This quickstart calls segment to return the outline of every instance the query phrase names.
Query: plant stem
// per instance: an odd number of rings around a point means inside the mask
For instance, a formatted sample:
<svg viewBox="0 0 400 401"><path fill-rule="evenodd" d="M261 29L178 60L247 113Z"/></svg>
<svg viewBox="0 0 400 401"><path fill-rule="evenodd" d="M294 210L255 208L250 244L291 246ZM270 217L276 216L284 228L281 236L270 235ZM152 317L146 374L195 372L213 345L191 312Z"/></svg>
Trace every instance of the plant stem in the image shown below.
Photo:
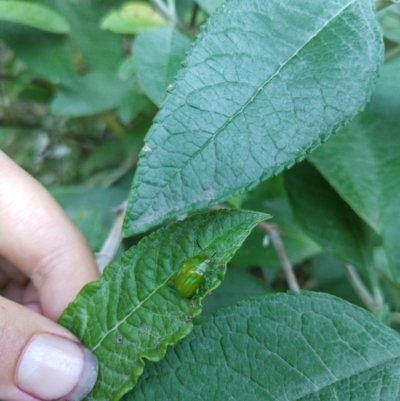
<svg viewBox="0 0 400 401"><path fill-rule="evenodd" d="M370 258L366 258L366 270L368 274L369 282L370 287L372 291L372 296L374 300L375 306L375 310L377 310L381 308L384 304L385 303L383 294L382 293L378 280L375 267L371 264L371 260ZM353 266L353 271L357 274L356 269L355 271Z"/></svg>
<svg viewBox="0 0 400 401"><path fill-rule="evenodd" d="M176 18L176 13L175 0L167 0L167 3L170 14L175 16Z"/></svg>
<svg viewBox="0 0 400 401"><path fill-rule="evenodd" d="M397 3L397 1L395 0L376 0L375 3L375 7L376 11L378 11L382 9Z"/></svg>
<svg viewBox="0 0 400 401"><path fill-rule="evenodd" d="M268 234L278 256L281 262L283 269L289 288L294 291L298 292L300 291L300 287L297 281L297 279L294 273L293 267L288 257L278 229L277 226L273 225L264 222L260 222L257 226Z"/></svg>
<svg viewBox="0 0 400 401"><path fill-rule="evenodd" d="M354 267L348 264L344 264L345 271L351 285L368 310L375 312L379 307L379 306L372 295L363 282Z"/></svg>
<svg viewBox="0 0 400 401"><path fill-rule="evenodd" d="M116 207L114 211L118 215L100 251L96 255L96 260L99 270L101 274L106 266L113 260L116 253L121 243L123 238L121 233L122 229L122 226L126 209L127 203L125 202L120 205Z"/></svg>
<svg viewBox="0 0 400 401"><path fill-rule="evenodd" d="M374 269L369 269L369 273L372 291L373 297L378 309L382 307L385 303L383 295L377 279L376 272Z"/></svg>

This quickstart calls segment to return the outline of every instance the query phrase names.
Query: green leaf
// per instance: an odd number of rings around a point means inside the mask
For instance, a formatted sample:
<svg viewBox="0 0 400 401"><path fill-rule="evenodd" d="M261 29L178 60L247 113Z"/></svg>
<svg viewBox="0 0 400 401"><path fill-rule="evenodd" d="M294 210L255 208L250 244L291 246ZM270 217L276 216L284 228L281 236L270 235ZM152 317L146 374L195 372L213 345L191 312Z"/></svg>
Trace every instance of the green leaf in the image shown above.
<svg viewBox="0 0 400 401"><path fill-rule="evenodd" d="M74 2L62 0L57 0L54 5L69 21L72 27L71 34L71 40L83 57L85 62L90 66L92 71L107 71L114 72L123 59L123 47L122 38L110 32L99 29L99 23L102 13L98 12L92 7L85 6L84 4L75 4Z"/></svg>
<svg viewBox="0 0 400 401"><path fill-rule="evenodd" d="M194 0L178 0L180 1L175 1L175 5L176 13L180 21L184 23L189 25L192 19L195 2ZM196 21L197 23L197 18Z"/></svg>
<svg viewBox="0 0 400 401"><path fill-rule="evenodd" d="M399 112L400 106L400 59L396 59L384 65L381 71L381 76L371 102L366 109L357 119L342 130L329 143L322 147L311 157L311 161L315 164L329 182L360 216L383 237L383 243L387 256L392 275L396 282L400 285L400 249L399 244L400 230L399 226L400 206L400 183L398 179L400 168L400 138L399 134L400 118Z"/></svg>
<svg viewBox="0 0 400 401"><path fill-rule="evenodd" d="M340 298L358 306L363 307L363 303L355 292L348 279L343 264L338 259L327 253L320 253L309 260L310 272L311 277L306 288L313 291L326 293Z"/></svg>
<svg viewBox="0 0 400 401"><path fill-rule="evenodd" d="M397 4L382 10L378 14L378 18L383 30L385 37L395 42L400 43L400 4Z"/></svg>
<svg viewBox="0 0 400 401"><path fill-rule="evenodd" d="M121 63L118 69L117 76L122 80L127 80L136 76L137 68L135 61L133 57L128 57Z"/></svg>
<svg viewBox="0 0 400 401"><path fill-rule="evenodd" d="M213 293L211 297L206 297L203 301L203 310L202 314L205 315L210 314L220 308L234 305L238 302L246 299L252 296L263 295L273 292L266 282L253 276L248 272L244 270L229 267L227 270L226 276L217 291Z"/></svg>
<svg viewBox="0 0 400 401"><path fill-rule="evenodd" d="M269 216L264 214L246 211L233 211L221 210L194 216L161 229L145 238L123 255L120 260L107 267L101 279L85 286L74 302L70 304L60 319L60 323L78 336L88 348L96 354L100 364L98 382L86 400L117 400L134 386L144 367L144 358L157 362L164 356L167 346L175 343L188 334L193 328L191 320L201 312L200 300L211 290L217 287L224 275L226 264L254 226ZM185 260L201 254L198 244L214 255L196 299L189 300L179 295L173 284L173 278L181 268Z"/></svg>
<svg viewBox="0 0 400 401"><path fill-rule="evenodd" d="M137 70L137 76L143 90L152 101L159 106L167 93L167 87L171 84L179 69L187 51L190 49L191 43L189 38L171 27L145 32L137 36L134 41L132 49Z"/></svg>
<svg viewBox="0 0 400 401"><path fill-rule="evenodd" d="M363 0L341 0L322 2L295 0L289 3L254 0L231 0L211 16L199 36L178 77L148 133L136 173L124 225L124 234L128 236L143 231L173 216L221 202L237 195L298 161L358 113L368 99L382 59L382 39L372 2Z"/></svg>
<svg viewBox="0 0 400 401"><path fill-rule="evenodd" d="M305 232L327 251L342 261L353 265L359 269L366 271L367 267L371 266L373 257L372 248L375 238L374 233L339 196L312 165L306 162L302 162L284 174L288 194L295 216Z"/></svg>
<svg viewBox="0 0 400 401"><path fill-rule="evenodd" d="M299 225L294 216L285 191L283 187L283 176L279 175L258 186L256 189L246 194L247 198L243 203L243 208L267 213L272 216L270 223L277 225L288 256L293 265L300 263L321 251L320 247L309 237L306 235ZM282 264L275 249L270 242L266 247L264 241L266 234L263 230L254 230L245 241L232 260L232 264L243 266L257 266L269 268L282 269Z"/></svg>
<svg viewBox="0 0 400 401"><path fill-rule="evenodd" d="M121 99L120 104L118 110L118 115L120 119L124 124L128 124L143 110L152 105L150 101L144 94L140 92L135 90L130 91L125 93Z"/></svg>
<svg viewBox="0 0 400 401"><path fill-rule="evenodd" d="M92 115L111 109L118 107L124 95L134 87L131 83L124 82L117 78L115 73L103 72L93 72L78 78L77 84L70 88L66 88L59 92L54 99L51 105L51 111L55 114L63 116L72 116L74 117Z"/></svg>
<svg viewBox="0 0 400 401"><path fill-rule="evenodd" d="M236 307L222 310L210 317L203 318L190 335L179 344L168 350L166 358L158 364L149 364L135 389L125 397L124 401L173 400L199 400L304 401L338 400L343 401L397 401L400 388L400 338L398 333L382 324L367 312L346 302L326 294L305 293L280 294L243 302Z"/></svg>
<svg viewBox="0 0 400 401"><path fill-rule="evenodd" d="M53 94L52 90L48 87L41 86L38 84L34 83L30 84L24 86L21 91L18 95L20 100L29 101L35 103L41 103L47 105L51 99ZM16 84L17 88L18 88L18 83Z"/></svg>
<svg viewBox="0 0 400 401"><path fill-rule="evenodd" d="M270 200L265 200L265 207L261 209L263 212L267 212L272 215L271 224L277 224L285 249L290 260L293 265L297 265L321 251L320 246L308 236L305 233L296 220L294 216L287 198L283 197L278 199ZM256 230L251 233L233 259L232 263L243 267L250 266L258 266L267 268L282 269L282 263L279 258L275 249L270 241L265 245L265 240L266 233L260 230ZM254 210L245 206L243 206L247 209Z"/></svg>
<svg viewBox="0 0 400 401"><path fill-rule="evenodd" d="M217 8L223 4L225 0L196 0L196 3L205 11L210 15L215 12Z"/></svg>
<svg viewBox="0 0 400 401"><path fill-rule="evenodd" d="M135 3L131 2L129 3L125 3L119 11L114 10L108 13L101 22L101 28L106 29L119 34L137 34L150 29L161 27L167 25L167 21L150 6L144 3Z"/></svg>
<svg viewBox="0 0 400 401"><path fill-rule="evenodd" d="M5 1L0 1L0 21L7 21L21 24L49 32L59 34L66 34L70 33L70 27L68 22L64 17L52 10L41 5L22 1L16 1L9 0Z"/></svg>
<svg viewBox="0 0 400 401"><path fill-rule="evenodd" d="M50 34L30 27L5 22L0 24L0 37L30 69L48 82L71 87L75 85L78 78L72 63L70 46L67 37L63 36Z"/></svg>

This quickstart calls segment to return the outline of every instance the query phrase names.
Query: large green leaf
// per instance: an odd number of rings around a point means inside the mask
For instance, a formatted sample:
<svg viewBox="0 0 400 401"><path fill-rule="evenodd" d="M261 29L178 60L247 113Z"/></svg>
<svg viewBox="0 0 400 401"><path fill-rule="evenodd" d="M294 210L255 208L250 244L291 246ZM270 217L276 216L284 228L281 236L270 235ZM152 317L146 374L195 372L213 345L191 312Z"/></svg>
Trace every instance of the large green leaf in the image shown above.
<svg viewBox="0 0 400 401"><path fill-rule="evenodd" d="M373 258L372 248L375 238L374 232L363 221L340 197L313 166L305 161L285 173L286 186L294 213L304 231L328 252L334 255L343 262L351 264L364 271L371 266Z"/></svg>
<svg viewBox="0 0 400 401"><path fill-rule="evenodd" d="M74 302L70 304L60 319L60 323L73 332L97 355L100 364L98 381L94 389L86 399L91 400L115 401L132 388L143 371L144 359L158 361L164 356L167 346L175 343L188 334L193 328L192 319L201 312L200 300L211 290L218 286L225 273L225 265L255 225L266 218L266 214L244 211L228 211L224 210L200 214L183 221L175 223L148 236L122 256L120 261L114 263L106 268L101 279L84 287ZM206 272L204 282L200 285L198 297L192 300L181 297L174 287L173 278L186 260L202 253L198 243L211 254L215 254L209 268Z"/></svg>
<svg viewBox="0 0 400 401"><path fill-rule="evenodd" d="M210 317L202 319L191 334L179 344L168 350L166 358L158 364L149 364L135 389L125 397L125 401L182 400L199 401L204 400L269 401L398 401L400 389L400 335L380 322L367 312L327 294L306 293L274 295L243 302L236 307L222 310Z"/></svg>
<svg viewBox="0 0 400 401"><path fill-rule="evenodd" d="M312 161L331 184L361 217L383 237L383 243L394 279L400 285L400 248L399 244L400 232L400 184L399 180L400 162L400 72L400 58L383 66L380 79L373 97L365 112L345 128L327 144L322 147L311 157Z"/></svg>
<svg viewBox="0 0 400 401"><path fill-rule="evenodd" d="M289 3L254 0L231 0L212 15L201 32L178 77L148 133L136 173L123 232L128 236L145 230L170 217L226 200L270 177L299 160L357 114L368 99L382 59L382 38L371 0L339 0L324 2L313 0L294 0Z"/></svg>
<svg viewBox="0 0 400 401"><path fill-rule="evenodd" d="M7 21L21 24L53 33L62 34L66 34L70 32L70 27L67 20L62 16L49 8L36 4L23 1L3 0L0 3L0 21Z"/></svg>
<svg viewBox="0 0 400 401"><path fill-rule="evenodd" d="M155 104L160 105L167 93L167 87L172 83L191 44L190 39L176 30L172 27L167 27L162 29L148 31L138 35L134 41L132 49L137 71L137 76L143 90Z"/></svg>

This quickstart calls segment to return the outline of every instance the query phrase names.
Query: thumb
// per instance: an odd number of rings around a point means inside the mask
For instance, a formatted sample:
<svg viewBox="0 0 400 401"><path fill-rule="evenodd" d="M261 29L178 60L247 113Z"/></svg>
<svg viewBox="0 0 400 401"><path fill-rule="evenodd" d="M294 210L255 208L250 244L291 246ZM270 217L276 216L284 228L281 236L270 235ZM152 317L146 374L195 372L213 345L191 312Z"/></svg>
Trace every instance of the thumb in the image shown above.
<svg viewBox="0 0 400 401"><path fill-rule="evenodd" d="M7 401L25 401L52 400L75 401L82 400L95 384L97 374L97 360L91 352L83 347L75 337L65 329L49 319L32 311L25 307L0 297L0 348L1 352L0 369L0 399Z"/></svg>

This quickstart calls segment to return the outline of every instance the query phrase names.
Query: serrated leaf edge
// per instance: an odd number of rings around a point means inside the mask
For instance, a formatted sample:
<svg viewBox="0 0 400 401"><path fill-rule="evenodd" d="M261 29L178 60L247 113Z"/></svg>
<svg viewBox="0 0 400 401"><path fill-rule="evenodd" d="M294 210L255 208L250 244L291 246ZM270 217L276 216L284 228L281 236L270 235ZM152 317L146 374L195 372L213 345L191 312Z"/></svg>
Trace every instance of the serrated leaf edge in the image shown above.
<svg viewBox="0 0 400 401"><path fill-rule="evenodd" d="M188 324L182 327L176 332L159 343L156 349L140 353L134 358L137 364L133 369L130 376L131 380L123 384L121 388L111 399L111 401L118 401L124 394L133 389L144 370L145 364L144 359L155 362L159 361L164 357L168 347L175 344L190 333L193 329L193 322L188 322ZM79 304L81 298L85 299L90 298L91 291L97 291L101 286L102 282L111 279L111 275L108 273L112 271L113 262L104 269L104 273L99 279L84 286L75 300L70 303L67 309L73 308L76 304L79 310ZM267 219L270 216L262 212L230 209L221 209L219 210L210 211L206 214L211 214L215 213L222 214L229 214L233 215L239 212L243 212L253 216L253 227L259 222ZM136 248L141 244L145 244L153 241L154 237L158 236L160 232L166 232L171 225L179 224L179 221L172 223L153 232L148 236L143 238L128 251ZM194 302L191 314L194 318L200 315L201 311L201 300L208 294L205 289ZM137 307L132 311L111 330L108 331L96 345L91 348L92 352L98 348L102 341L135 311ZM175 272L160 285L145 300L146 302L159 288L167 284L168 282L175 274ZM197 213L186 219L186 223L194 218L202 213ZM63 326L63 314L57 322ZM142 305L144 301L139 304Z"/></svg>
<svg viewBox="0 0 400 401"><path fill-rule="evenodd" d="M187 212L211 206L250 190L254 188L267 179L280 173L306 158L311 153L353 119L356 115L364 110L372 95L378 76L380 66L379 64L375 70L374 78L367 89L365 101L360 106L355 115L345 119L332 128L330 132L322 133L315 140L313 144L306 150L292 159L261 176L250 184L240 189L228 191L221 197L207 201L202 201L195 203L191 203L187 206L183 208L176 207L172 210L161 217L139 227L135 227L135 222L128 221L128 213L126 213L123 225L122 233L124 237L129 237L143 232L151 228L176 215L176 212L183 214ZM274 74L265 81L248 102L226 122L212 136L202 147L193 154L191 159L197 155L203 147L211 142L234 117L239 115L244 109L279 72L287 63L328 25L349 7L359 0L351 0L342 9L325 24L321 28L318 32L311 37L291 56L278 69ZM211 23L215 13L208 18L195 41L193 42L190 50L187 54L187 58L192 54L193 50L203 39L207 33L208 27ZM137 176L135 175L127 207L127 212L133 209L135 201L131 195L141 183L137 183ZM170 92L173 92L177 82L187 69L184 61L183 67L178 73L173 82ZM170 96L169 92L160 105L160 109L164 107ZM146 152L142 150L139 155L138 169ZM220 6L218 10L224 10L227 4L236 0L228 0ZM382 45L380 57L383 63L384 50ZM372 0L369 5L373 11L375 11ZM148 135L145 139L145 143L152 136ZM153 122L157 123L157 114ZM381 36L383 39L383 34L381 29ZM169 183L175 175L168 181Z"/></svg>

